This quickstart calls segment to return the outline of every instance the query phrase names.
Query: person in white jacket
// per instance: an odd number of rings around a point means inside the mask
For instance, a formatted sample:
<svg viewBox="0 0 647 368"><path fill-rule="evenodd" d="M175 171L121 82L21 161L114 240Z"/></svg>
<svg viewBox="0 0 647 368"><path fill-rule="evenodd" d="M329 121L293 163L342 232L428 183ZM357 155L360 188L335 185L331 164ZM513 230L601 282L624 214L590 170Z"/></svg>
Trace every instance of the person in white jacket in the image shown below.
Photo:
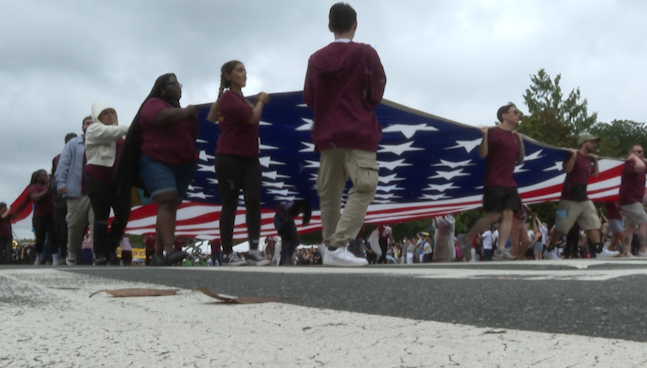
<svg viewBox="0 0 647 368"><path fill-rule="evenodd" d="M119 264L119 260L116 255L116 250L119 245L130 216L131 200L131 188L119 188L115 180L115 168L119 153L124 141L123 136L128 132L128 127L118 125L118 119L115 109L98 102L92 105L91 112L93 123L86 131L86 156L87 160L85 181L87 191L95 217L93 247L95 265ZM114 217L109 229L108 224L111 207L114 212Z"/></svg>

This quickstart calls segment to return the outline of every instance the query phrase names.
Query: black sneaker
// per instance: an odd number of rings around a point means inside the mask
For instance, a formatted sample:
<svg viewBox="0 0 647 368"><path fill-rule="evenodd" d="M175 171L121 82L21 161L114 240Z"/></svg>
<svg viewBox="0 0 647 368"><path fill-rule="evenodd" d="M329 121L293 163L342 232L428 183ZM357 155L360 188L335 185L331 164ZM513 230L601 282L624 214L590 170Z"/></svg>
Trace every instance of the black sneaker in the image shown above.
<svg viewBox="0 0 647 368"><path fill-rule="evenodd" d="M170 252L167 256L168 261L170 265L180 262L188 256L188 253L185 252L180 250L175 250L174 248L174 250Z"/></svg>
<svg viewBox="0 0 647 368"><path fill-rule="evenodd" d="M151 264L153 266L167 266L171 265L171 264L167 258L161 255L157 255L153 257Z"/></svg>
<svg viewBox="0 0 647 368"><path fill-rule="evenodd" d="M248 264L248 262L240 257L234 252L233 252L229 254L223 254L223 257L222 266L243 266Z"/></svg>
<svg viewBox="0 0 647 368"><path fill-rule="evenodd" d="M117 257L118 256L114 253L109 256L109 264L113 266L119 266L121 262L121 259Z"/></svg>
<svg viewBox="0 0 647 368"><path fill-rule="evenodd" d="M109 258L106 256L100 256L94 259L94 266L104 266L108 265L109 261Z"/></svg>

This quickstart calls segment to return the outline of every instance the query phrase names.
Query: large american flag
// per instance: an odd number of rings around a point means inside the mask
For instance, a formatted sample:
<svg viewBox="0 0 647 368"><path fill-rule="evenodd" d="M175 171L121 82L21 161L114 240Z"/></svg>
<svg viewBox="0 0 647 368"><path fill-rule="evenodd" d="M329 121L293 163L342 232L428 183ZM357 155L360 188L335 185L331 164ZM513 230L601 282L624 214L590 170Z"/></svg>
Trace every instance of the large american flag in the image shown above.
<svg viewBox="0 0 647 368"><path fill-rule="evenodd" d="M385 100L374 109L382 126L383 137L377 155L380 171L379 183L374 201L369 207L365 222L371 224L400 222L462 212L481 206L484 162L478 155L478 146L483 138L479 128L455 122ZM313 112L303 103L302 92L272 93L270 103L264 109L260 124L260 159L263 169L262 204L262 236L274 235L273 218L277 205L297 199L306 199L313 205L313 214L311 224L298 230L305 232L321 229L316 182L320 154L315 153L310 134L313 123ZM214 166L214 154L219 133L218 127L206 120L210 104L200 106L199 167L196 177L189 189L187 200L180 205L177 217L177 235L192 236L205 239L219 238L220 198ZM558 200L564 179L562 163L567 150L540 143L524 136L526 155L524 163L515 167L515 176L523 201L528 204ZM602 158L599 162L600 175L589 182L589 197L596 201L617 200L622 161ZM133 234L155 233L156 205L150 204L133 208L127 232ZM241 192L234 233L235 240L247 238L243 197Z"/></svg>

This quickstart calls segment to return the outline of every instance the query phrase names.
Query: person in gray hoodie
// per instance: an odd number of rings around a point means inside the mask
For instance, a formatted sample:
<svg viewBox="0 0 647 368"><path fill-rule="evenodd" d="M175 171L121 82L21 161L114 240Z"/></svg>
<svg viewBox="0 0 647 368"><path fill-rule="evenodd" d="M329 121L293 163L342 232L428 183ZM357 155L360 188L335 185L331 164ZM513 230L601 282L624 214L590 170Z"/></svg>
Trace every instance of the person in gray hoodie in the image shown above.
<svg viewBox="0 0 647 368"><path fill-rule="evenodd" d="M87 161L85 179L87 190L95 217L93 247L95 265L120 264L116 252L121 240L130 215L131 201L130 188L119 188L115 179L115 168L118 157L124 142L123 136L127 133L128 127L118 125L118 118L115 109L99 102L92 104L91 113L93 124L86 130L86 155ZM111 207L114 212L114 218L108 229L108 223Z"/></svg>
<svg viewBox="0 0 647 368"><path fill-rule="evenodd" d="M90 226L90 233L93 234L94 215L92 211L91 205L83 184L83 172L85 153L85 134L72 139L67 142L61 154L55 174L57 193L60 195L64 195L67 203L67 212L66 216L68 237L67 235L67 253L66 263L69 265L76 265L77 261L77 256L81 251L81 246L83 238L89 224ZM84 134L88 128L92 123L92 116L86 116L82 122L82 130Z"/></svg>

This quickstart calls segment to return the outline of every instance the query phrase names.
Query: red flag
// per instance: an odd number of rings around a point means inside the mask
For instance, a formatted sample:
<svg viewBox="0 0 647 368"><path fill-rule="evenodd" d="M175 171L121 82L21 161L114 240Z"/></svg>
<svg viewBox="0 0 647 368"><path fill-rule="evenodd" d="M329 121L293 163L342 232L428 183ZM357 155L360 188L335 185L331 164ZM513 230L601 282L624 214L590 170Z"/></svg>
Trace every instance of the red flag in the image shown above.
<svg viewBox="0 0 647 368"><path fill-rule="evenodd" d="M24 219L30 215L32 211L32 202L28 194L29 188L29 184L16 200L12 203L11 208L13 214L11 222L16 223Z"/></svg>

